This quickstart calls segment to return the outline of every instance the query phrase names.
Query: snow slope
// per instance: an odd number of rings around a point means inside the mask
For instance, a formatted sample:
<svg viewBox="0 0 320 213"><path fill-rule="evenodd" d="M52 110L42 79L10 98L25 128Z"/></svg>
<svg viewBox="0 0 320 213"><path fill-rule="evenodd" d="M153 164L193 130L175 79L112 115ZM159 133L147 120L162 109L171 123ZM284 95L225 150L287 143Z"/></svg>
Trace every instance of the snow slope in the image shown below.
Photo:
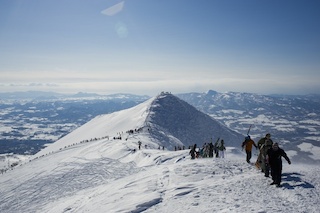
<svg viewBox="0 0 320 213"><path fill-rule="evenodd" d="M320 189L320 167L293 163L290 166L284 161L282 188L270 186L271 179L266 177L252 165L245 162L245 154L237 148L228 147L225 158L200 158L192 161L188 154L189 150L171 151L158 149L159 145L165 145L156 140L147 128L130 133L126 131L142 127L149 121L152 128L158 128L163 131L172 130L173 127L164 128L150 115L158 112L149 109L155 106L155 99L150 99L147 103L141 104L136 107L116 113L99 116L63 138L47 147L29 161L10 170L0 176L0 213L39 212L61 213L102 212L184 212L291 212L320 212L319 202ZM142 149L138 150L138 141L142 141ZM121 135L121 140L116 138Z"/></svg>
<svg viewBox="0 0 320 213"><path fill-rule="evenodd" d="M112 140L103 139L73 146L27 163L0 176L1 191L0 196L0 212L4 213L21 212L78 212L206 212L319 212L320 176L319 167L314 167L303 165L288 165L284 162L283 187L279 188L269 185L272 179L264 177L253 165L245 163L244 154L233 148L228 148L225 158L206 158L191 160L188 155L188 150L174 151L166 151L154 149L145 149L133 151L137 146L134 141Z"/></svg>

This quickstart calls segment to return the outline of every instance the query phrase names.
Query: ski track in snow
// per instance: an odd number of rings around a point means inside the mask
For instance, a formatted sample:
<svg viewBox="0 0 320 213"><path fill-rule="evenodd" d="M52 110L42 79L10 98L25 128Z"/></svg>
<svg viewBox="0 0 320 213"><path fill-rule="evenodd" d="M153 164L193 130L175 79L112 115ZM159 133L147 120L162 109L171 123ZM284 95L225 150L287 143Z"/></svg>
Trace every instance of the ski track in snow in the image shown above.
<svg viewBox="0 0 320 213"><path fill-rule="evenodd" d="M200 159L198 162L187 164L187 167L175 168L174 173L176 177L174 179L177 185L166 193L170 194L166 200L158 206L151 208L147 212L168 212L174 210L174 212L318 212L319 190L315 190L314 186L308 182L301 179L299 177L295 180L289 176L302 176L298 173L285 173L283 181L284 188L276 188L273 186L269 186L271 179L266 177L250 165L247 165L242 162L236 162L232 160L220 159L215 159L212 163L212 159ZM292 194L287 191L292 189ZM310 197L313 203L309 201Z"/></svg>

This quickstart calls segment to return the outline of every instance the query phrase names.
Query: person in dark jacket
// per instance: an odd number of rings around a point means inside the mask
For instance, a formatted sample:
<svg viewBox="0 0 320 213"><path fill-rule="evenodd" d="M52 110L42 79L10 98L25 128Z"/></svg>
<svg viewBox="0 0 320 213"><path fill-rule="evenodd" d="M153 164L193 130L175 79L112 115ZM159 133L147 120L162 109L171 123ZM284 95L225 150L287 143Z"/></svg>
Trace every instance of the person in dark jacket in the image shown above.
<svg viewBox="0 0 320 213"><path fill-rule="evenodd" d="M274 143L272 146L272 148L267 151L267 161L270 166L271 170L271 174L273 181L270 185L272 185L276 184L278 188L279 187L280 187L282 171L282 162L281 157L283 157L287 160L288 164L291 164L291 162L284 150L280 148L279 147L278 143Z"/></svg>
<svg viewBox="0 0 320 213"><path fill-rule="evenodd" d="M189 153L191 155L191 159L195 159L196 155L196 150L197 146L195 143L194 145L191 149Z"/></svg>

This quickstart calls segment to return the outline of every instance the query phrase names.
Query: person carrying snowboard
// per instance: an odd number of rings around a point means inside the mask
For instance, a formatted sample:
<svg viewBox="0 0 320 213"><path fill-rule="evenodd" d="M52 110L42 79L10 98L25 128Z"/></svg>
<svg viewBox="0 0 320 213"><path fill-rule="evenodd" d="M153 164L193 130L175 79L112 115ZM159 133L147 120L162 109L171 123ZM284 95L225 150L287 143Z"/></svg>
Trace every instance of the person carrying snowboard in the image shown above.
<svg viewBox="0 0 320 213"><path fill-rule="evenodd" d="M269 177L269 175L270 169L268 164L266 160L267 151L271 148L272 148L273 142L271 138L270 139L271 135L270 133L267 133L265 137L260 139L258 142L258 147L260 151L260 153L257 161L259 162L261 169L262 173L263 171L265 175L265 177Z"/></svg>
<svg viewBox="0 0 320 213"><path fill-rule="evenodd" d="M245 136L245 141L243 141L242 145L242 149L246 148L245 149L246 153L246 159L247 163L250 163L250 160L252 156L252 147L253 145L256 149L258 148L254 141L251 139L249 135L246 138Z"/></svg>
<svg viewBox="0 0 320 213"><path fill-rule="evenodd" d="M282 162L281 157L284 157L287 161L290 166L291 162L284 150L280 148L279 147L278 143L274 143L272 147L272 148L267 151L267 161L271 168L271 174L273 182L269 185L273 185L276 184L278 188L279 187L280 187L282 171Z"/></svg>

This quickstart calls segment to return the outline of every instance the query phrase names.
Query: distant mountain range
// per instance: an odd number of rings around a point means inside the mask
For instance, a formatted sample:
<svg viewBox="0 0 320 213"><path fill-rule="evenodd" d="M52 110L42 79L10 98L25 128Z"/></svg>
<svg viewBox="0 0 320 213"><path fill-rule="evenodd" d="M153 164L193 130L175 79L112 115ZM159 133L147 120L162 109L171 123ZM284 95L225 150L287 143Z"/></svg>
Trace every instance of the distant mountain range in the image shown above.
<svg viewBox="0 0 320 213"><path fill-rule="evenodd" d="M89 93L79 92L75 94L65 94L52 92L34 91L27 91L25 92L12 92L0 93L0 100L4 101L15 100L13 101L22 100L30 100L34 101L49 100L60 100L81 99L102 99L106 100L110 99L114 100L121 99L128 99L137 101L145 100L151 97L145 95L141 95L127 94L121 93L106 95L102 95L94 93Z"/></svg>
<svg viewBox="0 0 320 213"><path fill-rule="evenodd" d="M273 140L296 154L300 161L318 161L320 154L320 95L314 95L299 96L273 95L269 96L249 93L241 93L231 92L221 93L211 90L204 93L194 93L176 94L176 96L193 106L202 112L209 115L231 130L236 132L244 137L247 133L249 126L252 125L251 129L249 133L256 142L267 133L271 133ZM35 96L36 92L31 92L32 97L25 93L16 99L4 93L0 93L2 114L1 113L2 126L0 129L1 141L8 143L9 140L25 139L25 142L40 139L48 142L52 142L65 135L87 122L94 117L100 114L105 114L132 107L150 98L147 96L141 96L126 94L117 94L109 96L103 96L95 94L79 93L75 95L66 95L46 93L38 93L42 96ZM178 122L176 117L171 114L170 122ZM179 133L187 138L192 138L185 133ZM165 116L161 110L156 116ZM182 109L175 110L175 114L181 113ZM171 133L177 134L175 129L171 129ZM188 119L179 121L186 123ZM218 137L218 135L213 135L213 137ZM240 147L241 141L238 142Z"/></svg>

